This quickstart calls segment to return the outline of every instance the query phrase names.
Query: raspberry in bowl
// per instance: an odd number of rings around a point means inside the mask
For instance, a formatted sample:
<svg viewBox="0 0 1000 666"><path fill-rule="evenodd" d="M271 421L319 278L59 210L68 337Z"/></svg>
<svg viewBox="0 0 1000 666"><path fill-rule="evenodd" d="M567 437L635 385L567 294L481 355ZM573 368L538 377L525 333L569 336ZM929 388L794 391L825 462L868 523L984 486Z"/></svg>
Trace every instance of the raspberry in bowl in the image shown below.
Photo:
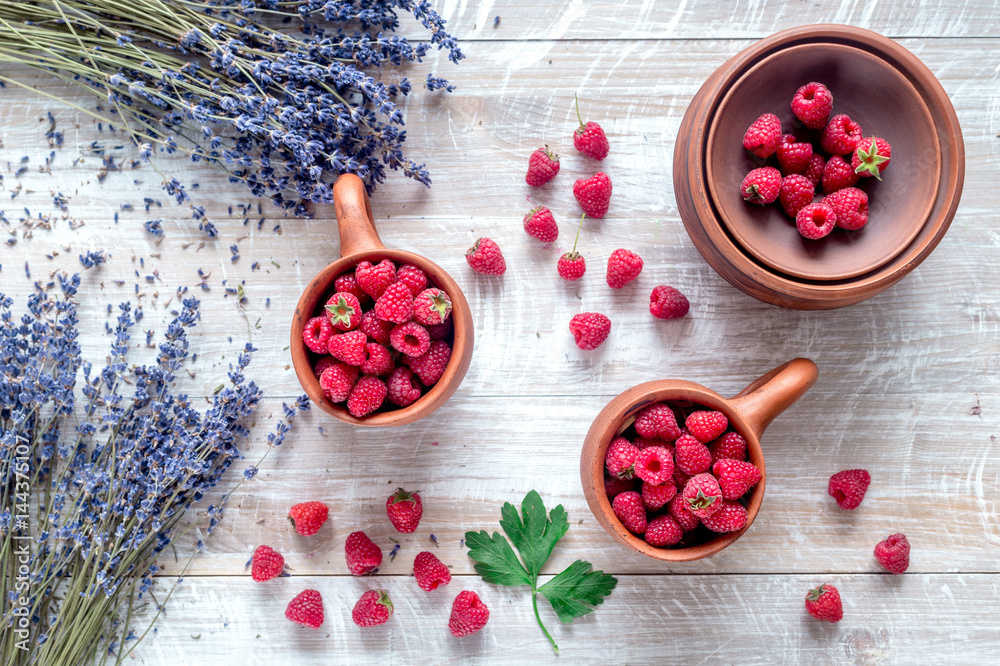
<svg viewBox="0 0 1000 666"><path fill-rule="evenodd" d="M587 435L581 453L581 476L585 497L596 519L616 541L642 554L664 561L689 561L704 558L728 547L747 531L759 512L767 474L759 438L772 420L805 393L816 380L818 372L814 362L799 357L757 379L730 400L702 386L682 380L659 380L638 385L617 396L598 414Z"/></svg>
<svg viewBox="0 0 1000 666"><path fill-rule="evenodd" d="M411 423L439 408L457 389L468 368L473 348L472 312L459 286L442 268L418 254L386 248L380 241L362 180L352 174L344 174L334 183L333 192L341 244L341 258L323 269L308 285L298 302L292 324L290 346L295 372L309 398L326 412L353 425L392 426Z"/></svg>

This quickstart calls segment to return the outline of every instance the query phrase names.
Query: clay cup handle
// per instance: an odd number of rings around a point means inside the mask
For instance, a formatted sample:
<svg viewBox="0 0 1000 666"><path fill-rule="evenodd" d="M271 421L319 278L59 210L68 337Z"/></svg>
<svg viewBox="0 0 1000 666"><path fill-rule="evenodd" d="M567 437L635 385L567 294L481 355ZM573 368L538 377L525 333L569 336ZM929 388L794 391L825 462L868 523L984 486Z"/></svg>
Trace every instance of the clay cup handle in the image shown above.
<svg viewBox="0 0 1000 666"><path fill-rule="evenodd" d="M348 173L340 176L334 184L333 189L334 205L339 229L341 257L361 252L384 249L375 225L369 199L363 182L357 175Z"/></svg>
<svg viewBox="0 0 1000 666"><path fill-rule="evenodd" d="M816 382L819 370L813 361L803 358L797 358L776 368L754 381L730 401L732 409L742 415L752 429L755 436L758 440L772 420L795 402Z"/></svg>

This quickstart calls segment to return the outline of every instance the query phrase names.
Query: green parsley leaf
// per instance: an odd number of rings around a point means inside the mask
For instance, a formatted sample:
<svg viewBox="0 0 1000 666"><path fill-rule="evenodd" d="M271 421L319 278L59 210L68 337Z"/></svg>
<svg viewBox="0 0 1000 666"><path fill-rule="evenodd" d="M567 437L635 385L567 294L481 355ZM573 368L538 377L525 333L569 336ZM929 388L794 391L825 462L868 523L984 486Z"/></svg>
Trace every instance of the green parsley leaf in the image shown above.
<svg viewBox="0 0 1000 666"><path fill-rule="evenodd" d="M537 492L532 489L522 501L521 511L522 521L513 505L507 502L502 509L500 525L519 552L529 574L533 577L537 577L558 541L563 537L568 529L567 515L561 505L557 506L548 518L541 498Z"/></svg>
<svg viewBox="0 0 1000 666"><path fill-rule="evenodd" d="M591 563L577 560L557 576L538 588L538 592L547 598L563 623L570 623L576 618L590 613L609 595L616 585L617 581L614 577L604 574L601 570L593 571Z"/></svg>
<svg viewBox="0 0 1000 666"><path fill-rule="evenodd" d="M531 585L532 579L521 564L506 538L495 531L491 538L485 530L479 532L466 532L465 537L466 544L470 549L469 554L472 559L476 560L475 569L485 582L506 586Z"/></svg>

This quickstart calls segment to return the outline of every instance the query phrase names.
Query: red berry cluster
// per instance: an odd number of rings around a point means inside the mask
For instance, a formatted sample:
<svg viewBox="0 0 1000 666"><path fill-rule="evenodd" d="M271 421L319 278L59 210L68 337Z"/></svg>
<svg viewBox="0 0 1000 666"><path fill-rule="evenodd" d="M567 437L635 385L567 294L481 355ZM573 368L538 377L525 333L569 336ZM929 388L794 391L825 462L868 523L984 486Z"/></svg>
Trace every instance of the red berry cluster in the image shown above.
<svg viewBox="0 0 1000 666"><path fill-rule="evenodd" d="M303 343L318 356L312 367L326 397L334 403L345 403L351 415L360 418L376 411L409 406L441 378L450 359L453 323L451 319L452 303L447 293L431 284L425 272L417 266L406 264L397 268L390 259L376 263L361 261L353 271L339 276L334 283L335 293L328 298L322 311L308 321L303 332Z"/></svg>
<svg viewBox="0 0 1000 666"><path fill-rule="evenodd" d="M765 166L751 170L741 184L740 194L749 204L764 205L778 201L787 215L794 219L799 232L804 238L819 239L830 234L836 226L849 232L862 228L868 221L869 206L867 193L853 186L862 178L873 176L879 180L891 157L891 146L880 137L864 137L861 126L844 113L831 117L834 96L822 83L810 82L797 90L791 104L792 113L805 127L797 134L784 134L778 117L772 113L764 113L745 131L743 147L760 159L776 158L778 167ZM813 200L820 185L826 196L814 204Z"/></svg>
<svg viewBox="0 0 1000 666"><path fill-rule="evenodd" d="M727 533L742 530L747 520L745 497L761 478L761 471L747 460L746 440L730 428L727 417L721 412L704 409L697 405L686 407L679 404L657 403L642 410L629 428L611 442L605 460L605 490L615 514L628 530L643 537L648 544L658 547L688 546L705 541L714 533Z"/></svg>

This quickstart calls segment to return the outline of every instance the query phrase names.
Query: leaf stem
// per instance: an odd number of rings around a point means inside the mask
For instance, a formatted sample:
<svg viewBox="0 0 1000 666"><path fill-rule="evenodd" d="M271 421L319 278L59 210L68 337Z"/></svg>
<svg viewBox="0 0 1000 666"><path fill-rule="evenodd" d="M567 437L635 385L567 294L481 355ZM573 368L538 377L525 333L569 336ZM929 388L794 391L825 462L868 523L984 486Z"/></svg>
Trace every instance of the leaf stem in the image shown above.
<svg viewBox="0 0 1000 666"><path fill-rule="evenodd" d="M557 645L552 637L544 625L539 614L537 602L537 576L533 578L532 585L532 603L536 620L541 629L552 645L555 653L558 654L559 650Z"/></svg>
<svg viewBox="0 0 1000 666"><path fill-rule="evenodd" d="M571 255L576 255L576 250L577 244L582 227L582 223L586 216L585 212L581 217L580 224L579 222L578 228L571 253Z"/></svg>
<svg viewBox="0 0 1000 666"><path fill-rule="evenodd" d="M578 94L574 93L574 101L576 112L577 117L580 124L580 128L585 128L585 126L580 115L577 95Z"/></svg>

